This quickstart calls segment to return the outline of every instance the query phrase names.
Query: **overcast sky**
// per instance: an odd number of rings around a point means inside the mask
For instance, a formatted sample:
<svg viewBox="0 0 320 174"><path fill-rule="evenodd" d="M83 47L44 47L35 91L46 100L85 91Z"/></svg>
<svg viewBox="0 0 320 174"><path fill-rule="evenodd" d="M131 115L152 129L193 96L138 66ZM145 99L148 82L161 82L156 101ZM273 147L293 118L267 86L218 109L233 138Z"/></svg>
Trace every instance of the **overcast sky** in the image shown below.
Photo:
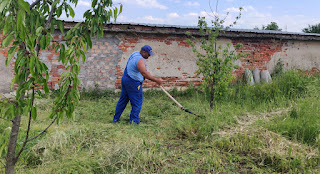
<svg viewBox="0 0 320 174"><path fill-rule="evenodd" d="M320 0L219 0L218 7L218 12L219 16L224 17L228 11L230 13L226 19L227 23L233 22L239 11L239 7L244 7L241 18L233 28L246 29L252 29L256 27L261 28L263 24L265 26L275 21L282 30L282 31L295 32L300 32L310 24L312 25L320 23L320 14L319 10L320 4ZM170 25L193 26L197 26L198 16L206 16L207 19L213 19L209 16L216 8L216 0L211 0L211 9L209 4L209 0L113 0L115 7L119 3L123 3L123 13L118 18L117 22L132 23L163 24ZM78 21L82 19L83 12L90 7L92 1L86 0L79 0L78 5L75 11L78 15L73 19L68 19L71 20Z"/></svg>

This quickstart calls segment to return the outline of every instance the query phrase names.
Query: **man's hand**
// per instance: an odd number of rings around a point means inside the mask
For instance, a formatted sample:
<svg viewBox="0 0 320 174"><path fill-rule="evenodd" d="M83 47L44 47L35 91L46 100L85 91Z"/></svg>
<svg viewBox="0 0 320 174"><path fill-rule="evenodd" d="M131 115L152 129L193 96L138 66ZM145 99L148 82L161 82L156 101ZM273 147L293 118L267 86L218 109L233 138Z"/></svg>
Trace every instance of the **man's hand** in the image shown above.
<svg viewBox="0 0 320 174"><path fill-rule="evenodd" d="M164 83L165 81L160 77L155 77L155 82L160 85Z"/></svg>

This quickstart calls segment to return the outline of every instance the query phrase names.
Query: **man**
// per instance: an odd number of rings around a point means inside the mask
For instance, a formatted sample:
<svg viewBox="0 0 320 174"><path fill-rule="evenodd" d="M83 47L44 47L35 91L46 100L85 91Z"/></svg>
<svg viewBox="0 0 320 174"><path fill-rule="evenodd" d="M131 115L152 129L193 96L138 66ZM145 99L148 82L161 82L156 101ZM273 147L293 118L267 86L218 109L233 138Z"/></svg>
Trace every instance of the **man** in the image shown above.
<svg viewBox="0 0 320 174"><path fill-rule="evenodd" d="M154 54L151 47L148 45L146 45L141 48L140 52L136 51L131 54L128 60L123 76L121 80L121 95L119 100L117 104L115 114L113 120L114 123L119 121L120 117L126 106L129 101L130 101L132 108L130 115L130 123L140 124L139 115L142 105L143 99L142 88L142 84L145 78L155 82L160 85L164 82L160 77L155 77L150 74L146 69L146 63L145 59L147 59Z"/></svg>

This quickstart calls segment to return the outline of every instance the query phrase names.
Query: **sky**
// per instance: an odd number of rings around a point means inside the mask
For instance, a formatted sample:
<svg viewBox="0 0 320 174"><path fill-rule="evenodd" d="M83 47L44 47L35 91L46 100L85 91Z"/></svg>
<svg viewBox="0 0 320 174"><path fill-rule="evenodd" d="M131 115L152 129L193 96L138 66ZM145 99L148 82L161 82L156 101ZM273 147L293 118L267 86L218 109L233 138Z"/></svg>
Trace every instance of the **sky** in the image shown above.
<svg viewBox="0 0 320 174"><path fill-rule="evenodd" d="M191 26L197 26L198 18L200 16L204 16L208 21L212 20L214 14L219 15L220 18L225 18L226 25L230 24L235 21L235 17L239 15L239 7L242 7L241 16L240 20L231 28L242 29L252 29L256 27L261 28L275 21L282 30L282 31L295 32L302 32L303 28L320 23L320 15L319 10L320 4L320 0L219 0L217 5L217 0L113 0L114 6L119 6L120 2L123 6L123 11L118 18L116 22L127 23L160 24L170 25ZM81 21L83 12L91 7L91 1L87 0L79 0L76 8L75 9L76 15L74 19L62 17L65 20Z"/></svg>

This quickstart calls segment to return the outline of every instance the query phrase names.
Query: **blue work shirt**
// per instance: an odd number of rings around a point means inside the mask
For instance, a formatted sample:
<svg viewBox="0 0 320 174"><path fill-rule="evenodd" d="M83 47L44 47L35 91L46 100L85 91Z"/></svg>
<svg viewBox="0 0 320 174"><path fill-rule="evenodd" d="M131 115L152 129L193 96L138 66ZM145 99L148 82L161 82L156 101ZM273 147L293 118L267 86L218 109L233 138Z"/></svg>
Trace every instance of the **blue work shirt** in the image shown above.
<svg viewBox="0 0 320 174"><path fill-rule="evenodd" d="M126 68L127 70L128 76L137 81L143 82L144 78L137 67L137 64L140 59L143 59L145 63L145 68L146 66L146 62L145 60L141 55L139 51L136 51L132 53L129 58L127 62Z"/></svg>

